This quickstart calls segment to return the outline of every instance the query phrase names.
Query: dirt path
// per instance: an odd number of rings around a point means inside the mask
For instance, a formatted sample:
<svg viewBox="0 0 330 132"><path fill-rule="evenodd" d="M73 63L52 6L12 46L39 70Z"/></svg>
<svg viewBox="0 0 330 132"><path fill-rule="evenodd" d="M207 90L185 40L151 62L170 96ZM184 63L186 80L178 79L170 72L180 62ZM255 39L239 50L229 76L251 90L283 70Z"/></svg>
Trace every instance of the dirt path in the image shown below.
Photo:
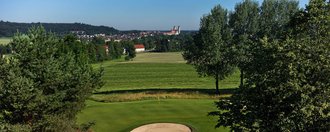
<svg viewBox="0 0 330 132"><path fill-rule="evenodd" d="M152 123L154 124L149 124L141 126L132 130L131 132L191 132L191 129L190 128L186 126L181 124L169 123Z"/></svg>

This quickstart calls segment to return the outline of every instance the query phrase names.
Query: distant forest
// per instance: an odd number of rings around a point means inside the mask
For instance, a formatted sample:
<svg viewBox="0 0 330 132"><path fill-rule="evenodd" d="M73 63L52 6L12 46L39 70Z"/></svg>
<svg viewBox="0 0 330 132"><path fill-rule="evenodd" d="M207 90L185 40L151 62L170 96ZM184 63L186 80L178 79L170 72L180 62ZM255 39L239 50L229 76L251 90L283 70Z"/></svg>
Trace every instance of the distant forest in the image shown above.
<svg viewBox="0 0 330 132"><path fill-rule="evenodd" d="M55 33L59 35L62 35L70 33L70 31L85 31L86 34L96 34L103 33L108 35L111 34L115 34L120 32L116 29L112 27L102 26L95 26L87 24L81 23L22 23L10 22L0 21L0 37L10 37L12 36L18 31L22 33L26 33L30 27L34 26L38 26L42 25L47 31L50 31Z"/></svg>

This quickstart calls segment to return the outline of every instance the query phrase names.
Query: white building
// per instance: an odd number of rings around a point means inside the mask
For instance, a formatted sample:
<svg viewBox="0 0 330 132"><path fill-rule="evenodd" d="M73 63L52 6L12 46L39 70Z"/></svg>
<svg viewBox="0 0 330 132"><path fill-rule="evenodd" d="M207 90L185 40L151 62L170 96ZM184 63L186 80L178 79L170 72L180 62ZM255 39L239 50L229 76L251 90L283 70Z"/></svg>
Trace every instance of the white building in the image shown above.
<svg viewBox="0 0 330 132"><path fill-rule="evenodd" d="M181 31L179 30L181 30L180 27L181 26L176 26L178 27L174 26L171 30L170 32L165 32L162 34L167 35L179 35Z"/></svg>
<svg viewBox="0 0 330 132"><path fill-rule="evenodd" d="M144 52L145 50L145 46L142 44L135 44L134 47L135 47L135 51L138 52Z"/></svg>

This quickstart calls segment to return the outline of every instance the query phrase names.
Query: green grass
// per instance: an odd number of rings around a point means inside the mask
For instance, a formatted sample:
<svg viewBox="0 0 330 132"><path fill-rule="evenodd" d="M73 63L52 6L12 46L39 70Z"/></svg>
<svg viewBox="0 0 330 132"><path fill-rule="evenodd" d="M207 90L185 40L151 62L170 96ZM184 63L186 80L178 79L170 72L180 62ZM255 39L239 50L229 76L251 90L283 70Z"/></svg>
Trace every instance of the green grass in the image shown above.
<svg viewBox="0 0 330 132"><path fill-rule="evenodd" d="M183 59L182 54L181 52L169 52L163 53L151 52L147 52L145 53L138 53L136 57L131 61L128 63L184 63L187 62Z"/></svg>
<svg viewBox="0 0 330 132"><path fill-rule="evenodd" d="M217 129L214 128L216 122L216 118L207 116L207 113L216 109L214 105L214 100L200 99L192 99L186 100L182 99L178 100L171 100L157 100L143 101L120 103L103 103L91 101L87 101L87 106L78 116L78 122L82 123L90 121L95 121L96 125L91 128L97 132L127 132L141 125L146 124L158 122L171 122L184 124L192 127L198 132L215 132L228 131L228 129L221 128Z"/></svg>
<svg viewBox="0 0 330 132"><path fill-rule="evenodd" d="M102 63L105 69L105 74L103 78L106 83L99 91L103 91L120 90L160 88L162 89L181 88L215 89L215 82L213 78L207 77L199 77L192 65L185 64L182 58L181 53L143 53L141 54L137 54L137 57L133 61L125 62L120 62L106 61ZM237 70L235 73L226 79L220 82L220 88L234 88L238 87L239 83L239 73Z"/></svg>
<svg viewBox="0 0 330 132"><path fill-rule="evenodd" d="M215 87L215 82L213 78L208 77L200 78L193 67L193 66L186 64L179 52L173 53L139 53L133 61L124 61L121 59L95 64L94 67L103 66L105 71L103 78L105 85L94 94L91 99L102 102L87 101L87 106L78 116L78 123L84 123L91 121L96 121L96 125L92 128L97 132L127 132L138 126L145 124L159 122L168 122L181 123L193 127L196 132L213 132L230 131L226 128L214 129L216 121L215 117L208 117L207 113L216 109L213 102L220 97L213 95ZM239 83L239 71L234 71L236 72L225 80L220 81L220 85L222 97L227 96L233 89L238 87ZM103 102L116 102L114 103L101 103Z"/></svg>
<svg viewBox="0 0 330 132"><path fill-rule="evenodd" d="M0 45L7 45L11 40L11 38L0 38Z"/></svg>

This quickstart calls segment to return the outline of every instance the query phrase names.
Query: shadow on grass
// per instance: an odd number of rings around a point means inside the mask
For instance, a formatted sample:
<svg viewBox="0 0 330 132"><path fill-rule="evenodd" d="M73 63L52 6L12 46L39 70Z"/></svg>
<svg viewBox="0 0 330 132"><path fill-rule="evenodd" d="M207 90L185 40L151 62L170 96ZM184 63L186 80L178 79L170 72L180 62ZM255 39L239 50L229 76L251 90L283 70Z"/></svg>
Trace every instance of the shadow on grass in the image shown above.
<svg viewBox="0 0 330 132"><path fill-rule="evenodd" d="M138 89L126 90L122 90L104 91L98 91L93 93L96 94L114 94L131 93L139 93L143 92L154 93L185 93L187 92L192 93L190 92L206 94L211 95L215 95L215 89L203 89L193 88L189 89L185 88L179 89L181 88L166 88L168 89L160 88L152 88L150 89ZM232 94L238 89L236 88L229 88L225 89L219 89L220 91L220 95L225 94Z"/></svg>

